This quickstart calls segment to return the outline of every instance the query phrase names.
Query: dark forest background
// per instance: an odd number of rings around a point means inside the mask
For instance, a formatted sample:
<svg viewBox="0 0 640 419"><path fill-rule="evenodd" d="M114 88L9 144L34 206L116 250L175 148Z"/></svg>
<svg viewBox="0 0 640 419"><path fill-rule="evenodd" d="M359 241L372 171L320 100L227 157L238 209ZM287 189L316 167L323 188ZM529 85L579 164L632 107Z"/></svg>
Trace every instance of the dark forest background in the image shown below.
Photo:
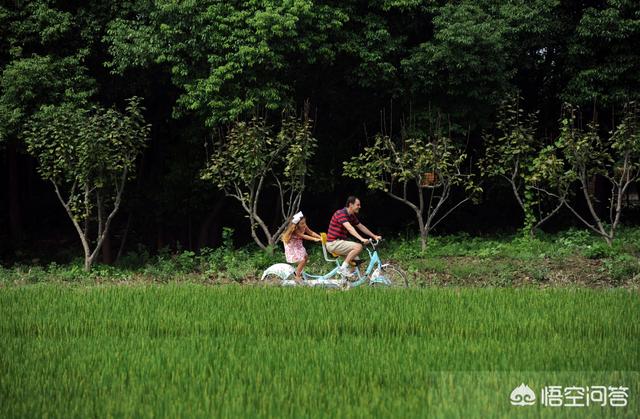
<svg viewBox="0 0 640 419"><path fill-rule="evenodd" d="M332 212L342 206L348 194L362 197L362 218L369 227L384 234L416 235L415 217L403 206L381 193L369 192L363 183L343 177L342 163L361 152L377 132L395 136L409 120L418 125L434 114L444 115L457 140L465 145L472 161L483 154L482 132L493 128L500 100L515 92L522 96L525 110L538 112L537 138L550 143L558 133L562 104L567 101L582 108L585 119L597 113L602 132L610 132L623 105L640 97L640 2L630 0L592 1L543 0L517 1L340 0L334 1L101 1L4 1L0 7L0 246L0 262L9 263L26 258L62 258L80 253L76 232L49 184L38 177L36 160L27 153L21 135L30 117L44 105L71 102L122 108L128 97L141 96L152 135L137 165L137 176L128 184L122 206L105 247L105 260L113 259L127 230L126 250L142 245L153 251L166 247L195 250L220 245L223 227L233 227L237 244L250 243L247 221L238 204L198 176L230 123L257 114L277 123L283 108L299 110L308 99L318 147L301 207L313 229L324 232ZM459 207L438 229L439 233L465 231L475 235L515 230L522 226L523 216L507 184L487 179L480 202ZM576 221L563 212L544 226L548 230L568 227ZM272 224L278 223L274 196L265 195L265 207L274 208ZM625 212L625 223L638 222L638 211Z"/></svg>

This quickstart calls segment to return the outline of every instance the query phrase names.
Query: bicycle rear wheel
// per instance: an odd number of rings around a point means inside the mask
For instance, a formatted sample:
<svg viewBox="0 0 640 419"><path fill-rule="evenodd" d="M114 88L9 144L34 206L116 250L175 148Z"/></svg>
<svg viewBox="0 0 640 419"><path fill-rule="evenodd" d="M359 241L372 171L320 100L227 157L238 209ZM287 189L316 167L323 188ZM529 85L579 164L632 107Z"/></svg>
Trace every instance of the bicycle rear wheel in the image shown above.
<svg viewBox="0 0 640 419"><path fill-rule="evenodd" d="M381 267L380 271L380 275L385 278L385 285L392 287L404 288L408 287L408 281L407 276L401 269L396 266L390 264Z"/></svg>
<svg viewBox="0 0 640 419"><path fill-rule="evenodd" d="M284 284L284 280L280 277L274 274L270 274L268 275L267 275L258 282L259 285L267 287L277 286L281 286Z"/></svg>
<svg viewBox="0 0 640 419"><path fill-rule="evenodd" d="M291 265L283 263L279 263L271 266L264 271L261 277L260 284L265 285L286 285L289 281L288 280L293 278L295 270Z"/></svg>

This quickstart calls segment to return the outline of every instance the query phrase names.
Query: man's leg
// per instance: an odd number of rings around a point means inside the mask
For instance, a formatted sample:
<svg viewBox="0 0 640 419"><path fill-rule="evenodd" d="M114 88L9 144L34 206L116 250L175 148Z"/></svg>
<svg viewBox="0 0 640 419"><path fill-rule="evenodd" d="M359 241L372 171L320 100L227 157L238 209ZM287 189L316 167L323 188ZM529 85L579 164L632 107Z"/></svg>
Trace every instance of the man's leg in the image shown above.
<svg viewBox="0 0 640 419"><path fill-rule="evenodd" d="M340 268L340 274L346 277L353 277L354 273L350 269L350 262L357 258L363 248L361 244L349 241L339 240L327 244L327 248L330 252L346 257Z"/></svg>
<svg viewBox="0 0 640 419"><path fill-rule="evenodd" d="M349 252L345 258L345 264L349 265L352 261L354 259L361 253L363 249L362 245L358 243L354 243L353 247L352 245L352 250Z"/></svg>
<svg viewBox="0 0 640 419"><path fill-rule="evenodd" d="M358 255L361 253L363 248L361 244L350 241L344 240L337 240L332 242L327 243L326 247L328 251L332 253L340 256L345 257L345 263L350 263L353 259L357 259Z"/></svg>

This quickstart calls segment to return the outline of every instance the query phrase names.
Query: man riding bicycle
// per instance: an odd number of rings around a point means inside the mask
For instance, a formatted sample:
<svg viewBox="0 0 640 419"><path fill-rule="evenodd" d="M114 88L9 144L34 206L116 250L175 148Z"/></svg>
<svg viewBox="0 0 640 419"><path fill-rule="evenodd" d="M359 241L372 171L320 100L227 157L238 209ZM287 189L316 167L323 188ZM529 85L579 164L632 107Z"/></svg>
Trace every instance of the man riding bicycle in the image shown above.
<svg viewBox="0 0 640 419"><path fill-rule="evenodd" d="M332 217L328 228L326 249L330 252L345 257L339 272L342 276L351 277L355 274L349 270L349 266L352 260L357 259L368 239L364 238L357 230L376 240L380 240L381 236L374 234L358 220L357 215L361 207L360 200L354 196L349 196L345 207L336 211ZM347 240L349 234L357 239L362 243L358 243Z"/></svg>

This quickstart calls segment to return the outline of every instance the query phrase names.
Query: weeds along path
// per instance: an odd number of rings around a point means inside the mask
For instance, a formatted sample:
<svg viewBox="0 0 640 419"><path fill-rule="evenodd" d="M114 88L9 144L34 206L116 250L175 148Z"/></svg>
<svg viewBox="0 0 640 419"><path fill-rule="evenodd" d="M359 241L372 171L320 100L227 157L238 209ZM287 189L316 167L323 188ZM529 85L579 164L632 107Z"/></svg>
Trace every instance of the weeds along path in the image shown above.
<svg viewBox="0 0 640 419"><path fill-rule="evenodd" d="M555 289L355 289L348 293L325 290L246 287L208 287L196 285L78 287L41 285L0 289L0 417L75 417L104 416L239 417L364 416L424 417L427 408L437 407L442 416L510 415L509 393L523 381L539 390L542 385L625 385L633 390L629 397L637 406L640 386L640 300L638 292L625 290ZM578 412L601 415L608 410Z"/></svg>

